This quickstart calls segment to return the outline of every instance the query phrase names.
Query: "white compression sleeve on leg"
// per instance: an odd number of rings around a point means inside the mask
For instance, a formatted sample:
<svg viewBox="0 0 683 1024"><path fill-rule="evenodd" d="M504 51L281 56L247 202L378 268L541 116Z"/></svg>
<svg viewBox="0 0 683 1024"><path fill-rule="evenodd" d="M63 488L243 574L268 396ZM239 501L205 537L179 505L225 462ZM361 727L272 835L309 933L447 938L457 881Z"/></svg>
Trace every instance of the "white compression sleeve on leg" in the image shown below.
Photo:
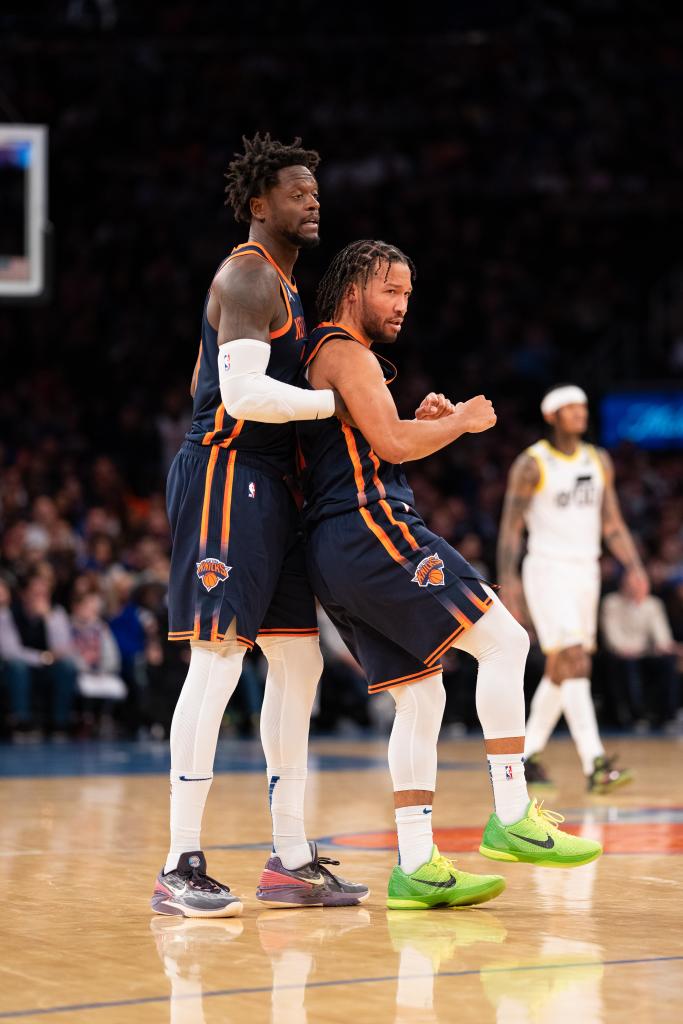
<svg viewBox="0 0 683 1024"><path fill-rule="evenodd" d="M409 790L422 790L430 792L435 791L437 770L437 742L445 707L446 695L440 672L421 681L393 688L390 691L396 703L396 715L389 743L388 757L394 791Z"/></svg>
<svg viewBox="0 0 683 1024"><path fill-rule="evenodd" d="M221 644L192 640L190 666L174 712L170 734L171 772L170 847L164 871L173 870L177 865L180 854L201 849L200 832L204 808L213 777L213 766L219 729L225 708L239 681L245 649L233 639L226 639Z"/></svg>
<svg viewBox="0 0 683 1024"><path fill-rule="evenodd" d="M332 417L335 412L334 393L331 389L317 390L305 390L277 380L267 375L266 371L270 357L271 347L266 342L245 338L228 342L220 346L218 356L219 380L222 400L227 412L236 419L244 419L268 423L281 423L298 420L312 420Z"/></svg>
<svg viewBox="0 0 683 1024"><path fill-rule="evenodd" d="M524 672L530 641L526 632L489 588L485 588L493 600L493 607L458 639L453 646L473 656L478 662L476 706L485 739L525 736Z"/></svg>
<svg viewBox="0 0 683 1024"><path fill-rule="evenodd" d="M323 664L317 637L271 637L259 637L258 642L268 662L268 670L261 716L261 737L267 764L267 772L273 829L273 848L285 868L292 870L310 861L311 857L304 826L304 803L307 773L309 722L318 682L322 672Z"/></svg>

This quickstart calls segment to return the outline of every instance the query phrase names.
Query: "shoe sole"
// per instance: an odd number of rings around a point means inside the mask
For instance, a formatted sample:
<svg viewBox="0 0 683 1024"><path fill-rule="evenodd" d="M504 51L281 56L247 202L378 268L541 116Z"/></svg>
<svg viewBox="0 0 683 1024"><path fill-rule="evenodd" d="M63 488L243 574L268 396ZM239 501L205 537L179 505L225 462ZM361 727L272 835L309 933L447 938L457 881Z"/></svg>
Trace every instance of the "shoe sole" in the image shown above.
<svg viewBox="0 0 683 1024"><path fill-rule="evenodd" d="M421 900L403 899L388 897L386 905L388 909L397 910L424 910L440 908L454 909L482 904L495 898L506 889L506 881L501 877L500 881L477 893L470 896L464 895L457 900L444 902L428 902Z"/></svg>
<svg viewBox="0 0 683 1024"><path fill-rule="evenodd" d="M243 906L241 902L236 901L216 910L204 911L187 907L169 900L155 902L151 900L151 908L154 912L163 916L180 916L193 919L226 918L237 917L242 914Z"/></svg>
<svg viewBox="0 0 683 1024"><path fill-rule="evenodd" d="M261 895L257 890L256 898L260 905L274 909L293 909L331 907L352 907L362 903L370 897L369 889L365 894L357 896L349 894L340 894L330 899L322 900L318 897L307 899L294 889L294 896L291 889L282 893L282 898L273 898L273 894L265 892Z"/></svg>
<svg viewBox="0 0 683 1024"><path fill-rule="evenodd" d="M581 866L592 862L600 857L603 852L601 848L594 852L571 859L566 859L561 861L513 853L497 850L480 845L479 853L488 858L497 861L527 863L543 867L570 868Z"/></svg>

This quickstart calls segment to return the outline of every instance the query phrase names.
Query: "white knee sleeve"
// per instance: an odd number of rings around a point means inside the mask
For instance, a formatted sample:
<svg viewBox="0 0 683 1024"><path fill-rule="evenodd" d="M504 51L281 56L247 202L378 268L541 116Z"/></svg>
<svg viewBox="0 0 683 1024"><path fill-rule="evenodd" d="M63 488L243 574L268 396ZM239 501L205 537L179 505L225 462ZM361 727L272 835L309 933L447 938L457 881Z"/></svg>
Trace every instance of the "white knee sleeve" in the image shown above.
<svg viewBox="0 0 683 1024"><path fill-rule="evenodd" d="M396 704L396 715L389 743L389 764L394 791L407 790L423 790L431 792L435 791L437 770L437 743L445 706L446 695L441 674L436 673L424 680L394 688L390 690Z"/></svg>
<svg viewBox="0 0 683 1024"><path fill-rule="evenodd" d="M174 712L170 734L170 741L172 765L182 771L204 773L212 771L219 728L226 707L239 681L245 649L234 640L226 640L219 644L213 644L197 641L191 643L192 652L189 670Z"/></svg>
<svg viewBox="0 0 683 1024"><path fill-rule="evenodd" d="M304 824L304 805L307 774L309 724L317 687L323 665L317 637L271 637L258 640L269 663L261 718L261 735L267 766L268 789L273 827L273 848L287 868L295 868L311 859Z"/></svg>
<svg viewBox="0 0 683 1024"><path fill-rule="evenodd" d="M474 625L459 638L454 647L472 655L479 663L476 697L477 710L485 738L492 739L525 735L524 671L530 643L526 632L489 588L485 588L493 600L493 607Z"/></svg>
<svg viewBox="0 0 683 1024"><path fill-rule="evenodd" d="M268 662L268 671L261 717L261 737L268 766L289 767L300 766L305 772L307 761L307 747L310 717L318 682L322 672L323 662L317 637L259 637L259 644Z"/></svg>

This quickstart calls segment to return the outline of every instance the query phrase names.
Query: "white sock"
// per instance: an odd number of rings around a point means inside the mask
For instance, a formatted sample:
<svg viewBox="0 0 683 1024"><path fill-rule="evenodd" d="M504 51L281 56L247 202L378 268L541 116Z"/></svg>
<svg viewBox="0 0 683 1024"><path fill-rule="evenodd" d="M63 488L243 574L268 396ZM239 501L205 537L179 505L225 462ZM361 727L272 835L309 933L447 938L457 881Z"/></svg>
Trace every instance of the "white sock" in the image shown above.
<svg viewBox="0 0 683 1024"><path fill-rule="evenodd" d="M549 677L544 675L539 684L532 699L529 718L526 724L525 755L526 759L544 749L562 713L562 686L554 684Z"/></svg>
<svg viewBox="0 0 683 1024"><path fill-rule="evenodd" d="M593 772L595 758L604 755L605 751L600 739L591 690L590 680L586 678L566 679L561 685L562 707L570 732L578 751L584 774L589 775Z"/></svg>
<svg viewBox="0 0 683 1024"><path fill-rule="evenodd" d="M431 859L433 844L432 819L432 805L420 805L396 808L395 815L398 837L399 863L403 871L410 874Z"/></svg>
<svg viewBox="0 0 683 1024"><path fill-rule="evenodd" d="M213 766L219 729L226 706L239 681L244 651L233 639L227 639L221 643L192 642L189 670L174 712L170 733L171 773L170 846L164 872L176 869L180 854L202 849L200 835L203 812L213 776Z"/></svg>
<svg viewBox="0 0 683 1024"><path fill-rule="evenodd" d="M294 870L311 861L311 851L306 836L304 820L304 803L307 774L305 770L298 771L281 767L280 771L287 774L270 776L269 791L273 833L273 851L287 870Z"/></svg>
<svg viewBox="0 0 683 1024"><path fill-rule="evenodd" d="M260 637L259 643L269 664L260 722L261 738L266 758L273 833L273 849L286 869L293 870L311 861L311 851L306 838L304 819L304 804L307 774L308 740L310 717L322 668L322 658L317 637Z"/></svg>
<svg viewBox="0 0 683 1024"><path fill-rule="evenodd" d="M510 754L489 754L487 756L496 813L501 822L506 825L519 821L524 815L530 801L527 789L524 771L524 759L522 753Z"/></svg>

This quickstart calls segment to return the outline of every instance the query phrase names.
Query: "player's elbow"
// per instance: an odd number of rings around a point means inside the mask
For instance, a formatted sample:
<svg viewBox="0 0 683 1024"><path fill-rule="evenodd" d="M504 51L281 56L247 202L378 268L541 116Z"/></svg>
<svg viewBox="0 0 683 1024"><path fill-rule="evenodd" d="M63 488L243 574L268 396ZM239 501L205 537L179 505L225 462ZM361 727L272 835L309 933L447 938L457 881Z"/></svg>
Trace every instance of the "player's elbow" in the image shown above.
<svg viewBox="0 0 683 1024"><path fill-rule="evenodd" d="M393 464L399 464L406 460L407 456L406 447L399 439L390 437L384 437L372 446L375 453L382 461Z"/></svg>

